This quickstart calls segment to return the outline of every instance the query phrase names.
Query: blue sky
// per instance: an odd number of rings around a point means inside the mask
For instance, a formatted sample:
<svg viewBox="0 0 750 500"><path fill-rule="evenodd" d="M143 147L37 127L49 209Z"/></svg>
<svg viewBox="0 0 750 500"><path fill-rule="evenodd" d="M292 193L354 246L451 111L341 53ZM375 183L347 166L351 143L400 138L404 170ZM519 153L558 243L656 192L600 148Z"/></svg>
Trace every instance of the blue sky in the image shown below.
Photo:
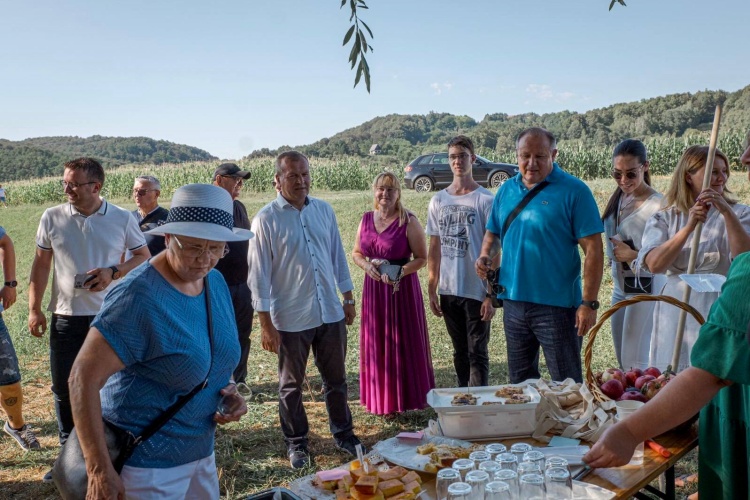
<svg viewBox="0 0 750 500"><path fill-rule="evenodd" d="M366 92L362 83L355 90L347 61L349 50L340 45L348 26L348 11L339 10L339 0L151 0L105 1L3 0L0 24L0 138L13 140L48 135L147 136L200 147L221 158L239 158L257 148L307 144L384 114L443 112L468 115L480 121L488 113L552 112L567 109L580 111L672 93L722 89L732 92L750 83L749 45L750 3L746 0L627 0L628 6L607 10L610 0L452 0L371 0L362 17L374 31L374 52L368 58L372 74L372 94Z"/></svg>

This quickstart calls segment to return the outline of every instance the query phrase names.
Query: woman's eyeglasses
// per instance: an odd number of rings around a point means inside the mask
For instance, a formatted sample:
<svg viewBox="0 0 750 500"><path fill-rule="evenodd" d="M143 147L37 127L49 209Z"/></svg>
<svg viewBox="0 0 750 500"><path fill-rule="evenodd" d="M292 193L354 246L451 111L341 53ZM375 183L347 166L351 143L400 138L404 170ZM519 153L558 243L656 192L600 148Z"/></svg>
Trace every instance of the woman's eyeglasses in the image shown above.
<svg viewBox="0 0 750 500"><path fill-rule="evenodd" d="M175 235L171 235L184 255L189 258L197 258L207 252L211 258L220 259L226 256L229 252L229 247L225 244L220 247L218 245L213 247L209 246L203 247L195 245L183 245Z"/></svg>
<svg viewBox="0 0 750 500"><path fill-rule="evenodd" d="M640 165L637 169L628 171L623 173L617 170L611 170L612 177L616 180L620 180L623 176L631 180L637 178L639 171L644 165Z"/></svg>

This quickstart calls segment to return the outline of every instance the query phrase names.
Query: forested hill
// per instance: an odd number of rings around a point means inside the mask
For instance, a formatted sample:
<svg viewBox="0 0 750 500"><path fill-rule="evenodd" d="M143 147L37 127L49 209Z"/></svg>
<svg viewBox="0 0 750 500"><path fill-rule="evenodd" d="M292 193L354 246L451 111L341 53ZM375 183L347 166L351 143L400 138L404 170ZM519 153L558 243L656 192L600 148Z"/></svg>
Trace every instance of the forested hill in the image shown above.
<svg viewBox="0 0 750 500"><path fill-rule="evenodd" d="M750 127L750 85L736 92L710 91L676 94L642 100L638 102L622 103L582 113L565 111L540 115L533 113L511 116L504 113L487 114L479 123L471 117L432 112L426 115L404 115L394 114L376 118L365 123L309 145L299 146L295 148L309 155L324 157L347 155L367 156L373 144L379 144L382 155L390 155L404 161L410 160L419 154L444 148L449 139L459 133L468 134L481 150L487 149L503 154L512 150L515 136L528 126L544 126L563 141L581 141L584 146L612 146L624 138L650 139L660 137L680 137L702 131L710 131L716 104L723 103L722 131L732 130L745 133ZM264 149L253 152L249 157L273 155L289 147L283 147L275 151Z"/></svg>
<svg viewBox="0 0 750 500"><path fill-rule="evenodd" d="M72 159L83 156L95 157L102 162L105 168L124 164L141 163L158 164L217 159L204 150L189 146L145 137L113 137L93 136L88 138L72 137L46 137L32 138L21 141L8 141L0 138L0 181L15 180L61 174L63 164Z"/></svg>

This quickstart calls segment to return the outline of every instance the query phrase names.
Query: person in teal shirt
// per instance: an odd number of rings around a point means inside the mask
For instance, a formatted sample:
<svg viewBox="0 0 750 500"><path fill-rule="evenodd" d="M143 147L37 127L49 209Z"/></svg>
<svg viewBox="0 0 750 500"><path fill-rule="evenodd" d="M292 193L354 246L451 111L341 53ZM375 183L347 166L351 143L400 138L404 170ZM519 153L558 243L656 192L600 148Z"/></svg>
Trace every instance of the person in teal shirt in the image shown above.
<svg viewBox="0 0 750 500"><path fill-rule="evenodd" d="M603 272L603 247L601 234L604 230L595 199L584 182L565 172L554 161L557 155L556 140L552 134L542 128L530 128L520 133L515 144L520 174L504 183L496 194L488 221L480 255L475 266L480 277L484 279L494 257L501 249L500 284L506 289L498 296L504 300L503 322L507 342L510 383L541 377L538 368L539 348L543 348L550 375L555 381L571 378L581 383L582 375L580 352L583 336L596 322L597 297ZM528 193L537 186L542 188L503 233L505 222ZM580 247L585 255L582 291Z"/></svg>

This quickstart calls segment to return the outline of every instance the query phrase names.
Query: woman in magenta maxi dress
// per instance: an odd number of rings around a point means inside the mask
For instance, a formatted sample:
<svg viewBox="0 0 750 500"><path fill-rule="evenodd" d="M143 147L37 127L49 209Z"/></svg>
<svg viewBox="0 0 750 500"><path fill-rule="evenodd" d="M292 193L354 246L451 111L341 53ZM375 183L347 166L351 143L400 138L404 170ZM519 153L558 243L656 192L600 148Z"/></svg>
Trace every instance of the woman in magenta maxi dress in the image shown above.
<svg viewBox="0 0 750 500"><path fill-rule="evenodd" d="M361 403L371 413L383 415L426 407L426 394L435 386L423 299L417 271L426 265L427 248L424 230L416 217L401 205L400 183L393 173L386 172L378 175L373 183L375 211L364 213L356 238L352 259L366 274L363 286L360 337L360 385ZM402 267L401 278L396 282L392 281L385 272L378 272L382 261Z"/></svg>

